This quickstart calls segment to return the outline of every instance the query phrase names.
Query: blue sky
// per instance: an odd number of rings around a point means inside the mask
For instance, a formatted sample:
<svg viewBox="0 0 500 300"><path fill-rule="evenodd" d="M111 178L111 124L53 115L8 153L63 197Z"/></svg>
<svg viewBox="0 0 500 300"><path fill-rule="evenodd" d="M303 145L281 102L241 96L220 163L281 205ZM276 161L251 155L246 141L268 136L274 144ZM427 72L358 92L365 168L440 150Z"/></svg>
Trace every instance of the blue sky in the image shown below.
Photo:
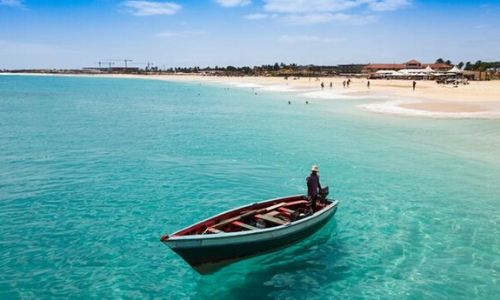
<svg viewBox="0 0 500 300"><path fill-rule="evenodd" d="M112 62L117 66L124 66L124 59L130 59L128 66L145 67L147 63L160 68L180 67L249 66L279 63L330 65L354 63L401 63L415 58L425 64L442 58L456 64L469 61L500 61L500 0L473 1L385 0L184 0L155 1L103 0L0 0L0 69L49 68L77 68L98 66L100 62Z"/></svg>

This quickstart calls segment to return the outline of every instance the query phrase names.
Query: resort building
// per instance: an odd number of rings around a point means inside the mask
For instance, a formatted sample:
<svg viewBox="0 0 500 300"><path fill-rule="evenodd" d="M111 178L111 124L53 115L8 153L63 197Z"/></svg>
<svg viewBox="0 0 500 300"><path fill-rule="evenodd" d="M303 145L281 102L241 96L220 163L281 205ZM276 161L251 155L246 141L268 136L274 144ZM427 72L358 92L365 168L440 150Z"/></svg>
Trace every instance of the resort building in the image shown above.
<svg viewBox="0 0 500 300"><path fill-rule="evenodd" d="M341 64L343 65L338 65L338 71L340 75L349 75L358 74L362 73L362 69L367 65L364 64Z"/></svg>
<svg viewBox="0 0 500 300"><path fill-rule="evenodd" d="M427 68L431 68L435 72L446 72L452 69L454 67L443 63L425 63L423 64L418 61L413 59L405 63L397 64L370 64L366 65L361 68L361 72L364 74L372 74L378 71L388 70L397 71L412 69L422 70Z"/></svg>

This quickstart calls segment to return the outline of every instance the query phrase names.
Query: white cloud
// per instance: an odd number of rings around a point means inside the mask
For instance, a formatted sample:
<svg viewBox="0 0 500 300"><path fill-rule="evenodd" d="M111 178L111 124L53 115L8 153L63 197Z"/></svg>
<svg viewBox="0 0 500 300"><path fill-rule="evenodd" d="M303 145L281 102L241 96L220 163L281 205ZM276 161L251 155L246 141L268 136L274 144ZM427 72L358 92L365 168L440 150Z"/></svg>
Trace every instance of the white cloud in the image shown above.
<svg viewBox="0 0 500 300"><path fill-rule="evenodd" d="M372 10L377 11L388 11L397 10L408 6L411 5L411 0L384 0L380 1L370 1L369 6Z"/></svg>
<svg viewBox="0 0 500 300"><path fill-rule="evenodd" d="M214 0L215 2L221 6L226 7L230 7L245 6L251 4L251 0Z"/></svg>
<svg viewBox="0 0 500 300"><path fill-rule="evenodd" d="M366 16L356 15L352 15L340 13L333 14L329 13L312 13L308 14L302 14L304 15L292 14L283 16L280 18L282 22L298 25L316 24L334 22L334 21L348 24L359 25L370 23L375 21L377 19L375 17L370 15Z"/></svg>
<svg viewBox="0 0 500 300"><path fill-rule="evenodd" d="M377 12L402 9L411 5L413 0L263 0L264 3L263 8L266 12L272 14L274 18L284 22L297 25L314 24L336 22L359 25L373 22L377 19L372 13ZM246 19L262 19L265 14L246 15Z"/></svg>
<svg viewBox="0 0 500 300"><path fill-rule="evenodd" d="M488 25L476 25L472 27L475 29L486 29L491 27Z"/></svg>
<svg viewBox="0 0 500 300"><path fill-rule="evenodd" d="M155 36L165 38L172 38L178 37L182 37L186 36L180 33L172 32L163 32L155 34Z"/></svg>
<svg viewBox="0 0 500 300"><path fill-rule="evenodd" d="M329 12L346 10L360 5L362 4L358 2L365 2L361 0L296 0L264 0L265 3L264 8L267 11L282 13L299 13L322 12Z"/></svg>
<svg viewBox="0 0 500 300"><path fill-rule="evenodd" d="M246 15L245 18L251 20L264 19L269 17L269 15L265 14L249 14L251 15Z"/></svg>
<svg viewBox="0 0 500 300"><path fill-rule="evenodd" d="M294 43L335 43L344 41L344 39L338 38L324 38L316 36L305 36L299 35L301 36L296 36L284 35L279 38L280 43L281 42Z"/></svg>
<svg viewBox="0 0 500 300"><path fill-rule="evenodd" d="M180 11L182 7L176 3L168 2L139 1L124 1L123 5L131 9L130 13L133 15L138 16L164 15L171 15L175 14Z"/></svg>
<svg viewBox="0 0 500 300"><path fill-rule="evenodd" d="M317 12L323 12L321 13L344 11L356 8L363 8L365 7L375 11L395 10L409 6L412 0L264 0L264 9L269 12L286 13L297 13L299 14Z"/></svg>
<svg viewBox="0 0 500 300"><path fill-rule="evenodd" d="M171 32L165 31L167 32L163 32L155 34L155 36L164 38L168 38L185 37L199 35L203 35L207 34L206 32L202 31L193 31L175 32Z"/></svg>
<svg viewBox="0 0 500 300"><path fill-rule="evenodd" d="M346 20L350 16L342 14L318 13L313 13L309 14L305 14L301 15L295 14L283 16L282 20L288 23L299 25L325 23L337 20L337 21Z"/></svg>
<svg viewBox="0 0 500 300"><path fill-rule="evenodd" d="M0 0L0 5L6 6L17 7L24 8L23 0Z"/></svg>

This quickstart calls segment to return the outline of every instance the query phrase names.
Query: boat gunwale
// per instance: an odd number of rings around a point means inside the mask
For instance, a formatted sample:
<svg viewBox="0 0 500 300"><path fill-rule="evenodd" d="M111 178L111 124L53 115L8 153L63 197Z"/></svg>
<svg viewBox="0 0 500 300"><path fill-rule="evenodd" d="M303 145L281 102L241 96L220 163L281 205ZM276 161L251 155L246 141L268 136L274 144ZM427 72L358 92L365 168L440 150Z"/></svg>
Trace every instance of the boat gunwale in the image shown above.
<svg viewBox="0 0 500 300"><path fill-rule="evenodd" d="M174 237L189 236L197 236L195 235L178 235L178 234L191 228L193 228L199 225L209 221L230 213L233 212L242 211L246 208L250 208L254 206L258 206L260 204L287 199L294 198L302 198L305 196L302 194L299 194L295 195L275 198L249 204L247 204L221 212L216 215L213 215L207 218L195 223L181 229L169 235L169 239Z"/></svg>
<svg viewBox="0 0 500 300"><path fill-rule="evenodd" d="M320 216L328 212L338 206L339 202L338 200L330 199L331 203L313 214L302 219L276 226L257 230L248 230L233 232L226 232L215 234L205 234L183 235L174 235L178 233L186 230L230 212L260 204L274 201L282 199L298 197L304 195L298 195L296 196L284 197L273 199L251 204L252 205L246 205L226 211L184 228L174 233L162 242L168 245L169 242L182 241L191 240L189 241L201 240L216 239L233 238L239 236L243 236L261 234L280 230L286 227L295 226L307 222Z"/></svg>

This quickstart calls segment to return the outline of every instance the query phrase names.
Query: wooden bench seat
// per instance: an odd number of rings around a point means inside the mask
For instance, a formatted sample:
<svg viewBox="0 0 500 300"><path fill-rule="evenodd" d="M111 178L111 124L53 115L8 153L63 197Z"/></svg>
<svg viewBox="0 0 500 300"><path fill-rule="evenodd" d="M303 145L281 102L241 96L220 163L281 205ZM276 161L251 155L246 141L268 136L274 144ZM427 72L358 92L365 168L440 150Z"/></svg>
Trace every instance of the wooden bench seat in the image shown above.
<svg viewBox="0 0 500 300"><path fill-rule="evenodd" d="M244 218L252 216L256 214L263 213L272 214L268 217L273 217L278 214L275 210L283 207L296 205L303 204L307 203L307 200L298 200L291 202L280 202L271 206L257 210L252 210L244 212L241 215L226 219L218 223L213 225L212 227L222 227L226 225L235 221L239 221ZM286 222L279 219L275 218L274 219L284 222ZM274 222L274 223L281 224L281 223ZM274 221L269 221L272 222Z"/></svg>
<svg viewBox="0 0 500 300"><path fill-rule="evenodd" d="M271 211L265 214L265 215L273 217L280 214L280 212L278 211Z"/></svg>
<svg viewBox="0 0 500 300"><path fill-rule="evenodd" d="M256 217L255 218L259 219L280 225L283 225L287 223L287 222L281 219L271 216L267 214L258 214L254 216Z"/></svg>
<svg viewBox="0 0 500 300"><path fill-rule="evenodd" d="M238 221L233 221L232 224L243 228L249 230L257 230L258 228L248 224Z"/></svg>
<svg viewBox="0 0 500 300"><path fill-rule="evenodd" d="M278 209L278 210L288 216L293 215L291 214L295 213L295 211L291 209L289 209L285 207L282 207Z"/></svg>
<svg viewBox="0 0 500 300"><path fill-rule="evenodd" d="M214 227L218 227L237 221L241 220L243 218L251 216L257 213L257 210L253 210L244 213L238 216L233 217L222 221L212 226Z"/></svg>
<svg viewBox="0 0 500 300"><path fill-rule="evenodd" d="M297 200L299 201L295 201L286 203L287 204L283 206L292 206L294 205L305 204L309 202L306 200Z"/></svg>

